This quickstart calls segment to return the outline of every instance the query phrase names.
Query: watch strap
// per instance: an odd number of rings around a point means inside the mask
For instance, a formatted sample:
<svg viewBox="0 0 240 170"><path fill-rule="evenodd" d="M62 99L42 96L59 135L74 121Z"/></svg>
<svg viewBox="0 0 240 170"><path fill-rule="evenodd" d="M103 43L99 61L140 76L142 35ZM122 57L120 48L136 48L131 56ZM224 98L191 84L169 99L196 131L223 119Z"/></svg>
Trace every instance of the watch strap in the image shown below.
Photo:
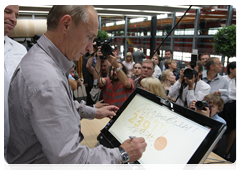
<svg viewBox="0 0 240 170"><path fill-rule="evenodd" d="M118 73L120 71L121 67L119 67L115 69L116 73Z"/></svg>
<svg viewBox="0 0 240 170"><path fill-rule="evenodd" d="M121 154L121 160L123 164L127 164L128 163L130 158L127 152L121 147L119 147L119 150Z"/></svg>

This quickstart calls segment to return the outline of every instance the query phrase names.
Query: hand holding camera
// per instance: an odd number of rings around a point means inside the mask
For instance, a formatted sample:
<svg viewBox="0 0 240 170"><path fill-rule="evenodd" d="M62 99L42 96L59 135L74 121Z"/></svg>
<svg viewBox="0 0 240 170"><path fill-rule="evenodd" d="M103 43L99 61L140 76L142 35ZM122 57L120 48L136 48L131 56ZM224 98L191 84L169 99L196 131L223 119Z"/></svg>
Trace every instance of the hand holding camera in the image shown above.
<svg viewBox="0 0 240 170"><path fill-rule="evenodd" d="M204 100L202 101L197 101L195 104L196 109L201 110L206 110L206 108L209 108L210 110L210 106L208 102Z"/></svg>
<svg viewBox="0 0 240 170"><path fill-rule="evenodd" d="M200 101L192 100L194 101L190 104L189 108L194 109L195 109L195 111L209 117L210 115L210 106L208 102L206 101Z"/></svg>
<svg viewBox="0 0 240 170"><path fill-rule="evenodd" d="M114 51L109 44L112 42L112 38L109 38L107 39L103 42L101 42L101 39L99 39L96 41L96 45L93 45L94 48L99 51L100 48L101 50L101 54L99 53L101 59L107 59L107 55L111 55L109 54L113 55L112 52Z"/></svg>

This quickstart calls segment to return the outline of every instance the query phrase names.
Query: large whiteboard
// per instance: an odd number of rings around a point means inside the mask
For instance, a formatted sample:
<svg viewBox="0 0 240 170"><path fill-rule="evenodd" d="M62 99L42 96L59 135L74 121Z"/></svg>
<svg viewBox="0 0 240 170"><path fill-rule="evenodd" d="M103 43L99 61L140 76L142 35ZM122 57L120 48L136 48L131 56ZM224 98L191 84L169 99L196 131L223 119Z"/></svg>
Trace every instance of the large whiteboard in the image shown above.
<svg viewBox="0 0 240 170"><path fill-rule="evenodd" d="M128 136L144 137L147 144L147 148L139 162L143 164L186 164L189 160L210 131L208 128L198 124L176 113L145 98L140 95L136 95L121 114L111 127L110 126L109 132L121 143L130 137Z"/></svg>

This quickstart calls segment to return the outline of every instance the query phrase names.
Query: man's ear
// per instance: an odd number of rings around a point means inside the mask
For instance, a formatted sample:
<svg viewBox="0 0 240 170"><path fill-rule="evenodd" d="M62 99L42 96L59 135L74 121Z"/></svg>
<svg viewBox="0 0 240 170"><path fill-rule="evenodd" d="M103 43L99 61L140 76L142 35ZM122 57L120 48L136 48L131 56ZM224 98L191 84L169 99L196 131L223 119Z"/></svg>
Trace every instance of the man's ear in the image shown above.
<svg viewBox="0 0 240 170"><path fill-rule="evenodd" d="M66 33L66 32L69 28L70 24L71 26L72 21L72 17L69 15L65 15L61 18L60 23L60 27L62 32L65 33Z"/></svg>
<svg viewBox="0 0 240 170"><path fill-rule="evenodd" d="M214 69L215 66L214 65L210 65L210 69Z"/></svg>

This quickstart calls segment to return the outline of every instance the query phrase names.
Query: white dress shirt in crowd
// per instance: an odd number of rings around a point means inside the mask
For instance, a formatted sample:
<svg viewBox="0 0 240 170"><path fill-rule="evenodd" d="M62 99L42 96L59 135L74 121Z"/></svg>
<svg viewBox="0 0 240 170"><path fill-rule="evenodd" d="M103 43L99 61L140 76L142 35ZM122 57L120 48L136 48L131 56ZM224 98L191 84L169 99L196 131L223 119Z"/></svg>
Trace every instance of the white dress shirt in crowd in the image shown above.
<svg viewBox="0 0 240 170"><path fill-rule="evenodd" d="M20 62L23 57L27 52L26 48L24 46L8 37L9 36L4 36L4 154L6 159L6 154L8 141L9 137L9 131L8 104L8 94L9 86L11 79L12 76L16 68Z"/></svg>
<svg viewBox="0 0 240 170"><path fill-rule="evenodd" d="M153 77L158 78L159 78L159 77L162 73L160 67L157 65L155 65L153 76Z"/></svg>
<svg viewBox="0 0 240 170"><path fill-rule="evenodd" d="M203 81L210 85L211 89L210 92L211 94L217 91L219 91L219 89L226 89L227 91L226 93L221 93L221 96L224 101L224 103L227 103L229 100L228 95L228 84L227 80L220 75L218 73L217 75L213 80L209 80L207 76L207 72L203 72L202 75L202 81Z"/></svg>
<svg viewBox="0 0 240 170"><path fill-rule="evenodd" d="M10 80L16 68L20 62L23 57L27 52L26 48L21 44L13 40L7 36L4 36L4 72L5 70Z"/></svg>
<svg viewBox="0 0 240 170"><path fill-rule="evenodd" d="M190 86L186 86L183 90L182 97L182 101L179 95L179 90L181 86L181 82L180 84L179 81L175 81L177 82L172 86L170 87L169 92L169 96L176 99L177 97L177 99L176 103L182 106L184 106L184 103L187 97L187 105L189 106L193 100L201 101L204 97L205 96L210 93L210 85L209 85L201 80L200 79L197 83L195 90L189 90L188 87Z"/></svg>
<svg viewBox="0 0 240 170"><path fill-rule="evenodd" d="M229 78L228 75L224 75L223 77L227 79L228 83L228 94L229 100L236 100L236 77L232 79Z"/></svg>

